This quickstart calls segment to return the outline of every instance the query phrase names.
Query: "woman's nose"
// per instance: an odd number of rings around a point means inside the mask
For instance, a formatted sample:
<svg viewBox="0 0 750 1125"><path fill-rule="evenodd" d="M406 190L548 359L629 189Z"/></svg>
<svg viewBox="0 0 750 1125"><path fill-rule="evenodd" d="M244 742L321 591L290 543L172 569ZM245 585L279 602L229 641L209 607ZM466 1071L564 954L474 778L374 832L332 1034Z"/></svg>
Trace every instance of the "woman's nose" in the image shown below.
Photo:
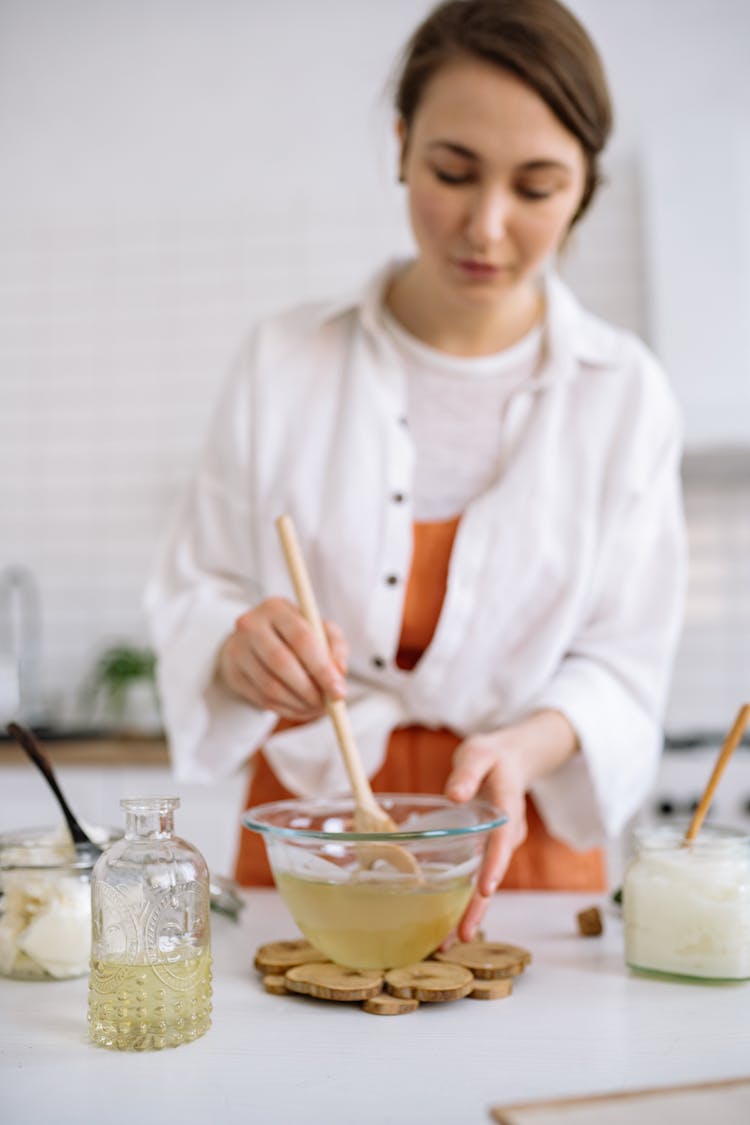
<svg viewBox="0 0 750 1125"><path fill-rule="evenodd" d="M470 213L468 217L466 232L471 244L479 248L500 240L505 235L510 201L507 192L496 188L480 189L474 194Z"/></svg>

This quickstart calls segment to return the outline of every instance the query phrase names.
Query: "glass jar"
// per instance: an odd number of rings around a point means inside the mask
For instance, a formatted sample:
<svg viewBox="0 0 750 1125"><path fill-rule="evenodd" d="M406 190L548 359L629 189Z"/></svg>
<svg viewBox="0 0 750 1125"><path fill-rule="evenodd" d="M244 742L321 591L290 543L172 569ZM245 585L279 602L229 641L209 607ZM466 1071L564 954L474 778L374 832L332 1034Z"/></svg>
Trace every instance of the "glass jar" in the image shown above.
<svg viewBox="0 0 750 1125"><path fill-rule="evenodd" d="M683 844L687 823L639 829L634 834L636 854L626 869L623 885L623 913L625 933L625 960L631 968L666 975L716 981L750 980L750 837L743 831L711 825L703 826L692 844Z"/></svg>
<svg viewBox="0 0 750 1125"><path fill-rule="evenodd" d="M90 880L93 862L79 857L65 825L58 828L32 828L3 833L0 837L0 975L23 980L48 981L83 976L88 972L91 946L91 903ZM119 837L121 833L87 826L88 835L103 848Z"/></svg>
<svg viewBox="0 0 750 1125"><path fill-rule="evenodd" d="M209 1029L212 998L209 907L209 873L204 859L194 846L174 834L174 811L179 805L179 798L128 798L119 802L126 813L125 837L97 861L92 876L92 942L88 1016L90 1037L99 1045L126 1050L158 1049L194 1040Z"/></svg>

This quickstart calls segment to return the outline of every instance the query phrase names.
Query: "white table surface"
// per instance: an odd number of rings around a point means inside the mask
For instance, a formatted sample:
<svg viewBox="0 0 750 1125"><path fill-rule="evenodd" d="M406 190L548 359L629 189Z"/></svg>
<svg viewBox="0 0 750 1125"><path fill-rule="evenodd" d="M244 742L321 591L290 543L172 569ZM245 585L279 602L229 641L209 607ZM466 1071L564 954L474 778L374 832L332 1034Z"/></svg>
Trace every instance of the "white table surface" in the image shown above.
<svg viewBox="0 0 750 1125"><path fill-rule="evenodd" d="M590 896L509 892L497 894L486 919L487 938L521 943L533 952L533 962L506 1000L423 1005L411 1015L375 1017L352 1005L266 995L252 966L253 952L262 942L296 935L295 927L275 891L250 891L240 923L213 914L214 994L213 1026L204 1038L176 1049L143 1054L111 1052L88 1043L86 1029L87 980L35 983L0 979L0 1118L5 1125L99 1125L206 1124L235 1125L488 1125L490 1106L507 1102L746 1076L750 1073L750 984L711 986L650 979L629 973L622 962L622 923L602 898L606 931L602 938L579 938L574 914L597 900Z"/></svg>

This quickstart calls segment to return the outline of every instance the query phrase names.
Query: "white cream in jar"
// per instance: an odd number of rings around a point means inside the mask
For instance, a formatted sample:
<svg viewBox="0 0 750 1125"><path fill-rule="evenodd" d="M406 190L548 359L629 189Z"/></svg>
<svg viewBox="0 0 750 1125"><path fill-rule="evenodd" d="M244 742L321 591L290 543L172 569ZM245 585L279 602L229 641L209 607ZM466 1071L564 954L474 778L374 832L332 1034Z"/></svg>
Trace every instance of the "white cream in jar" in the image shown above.
<svg viewBox="0 0 750 1125"><path fill-rule="evenodd" d="M674 825L635 831L635 856L628 866L623 883L623 910L625 933L625 960L631 968L679 976L712 980L750 980L750 836L738 830L704 825L691 845L682 844L687 825Z"/></svg>
<svg viewBox="0 0 750 1125"><path fill-rule="evenodd" d="M91 945L91 902L90 879L92 863L79 860L66 827L56 830L36 829L0 834L0 975L29 980L62 979L83 975L88 971ZM103 847L111 842L111 834L101 829L87 827L88 835Z"/></svg>

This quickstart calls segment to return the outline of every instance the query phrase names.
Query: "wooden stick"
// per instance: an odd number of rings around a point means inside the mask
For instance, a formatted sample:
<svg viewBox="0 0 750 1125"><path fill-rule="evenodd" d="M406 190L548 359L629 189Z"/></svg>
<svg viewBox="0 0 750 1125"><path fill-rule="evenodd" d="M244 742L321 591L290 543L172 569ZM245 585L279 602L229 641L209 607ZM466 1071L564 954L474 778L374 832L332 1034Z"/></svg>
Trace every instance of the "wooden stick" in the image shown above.
<svg viewBox="0 0 750 1125"><path fill-rule="evenodd" d="M305 561L300 548L294 524L290 516L282 515L275 521L290 574L301 611L327 652L329 647L322 620L312 587ZM375 803L371 788L356 745L344 701L326 698L326 706L333 724L357 805L366 808L371 808Z"/></svg>
<svg viewBox="0 0 750 1125"><path fill-rule="evenodd" d="M695 838L705 817L717 786L729 759L741 740L746 726L750 717L750 704L744 704L739 710L733 725L725 740L708 783L694 814L684 838L683 844L690 844Z"/></svg>
<svg viewBox="0 0 750 1125"><path fill-rule="evenodd" d="M356 832L385 833L397 831L397 825L386 811L378 804L371 787L351 729L349 714L344 701L326 697L326 706L333 725L353 793L355 805L354 824ZM287 515L282 515L276 521L277 530L301 611L325 649L329 648L325 631L292 519ZM384 859L399 871L414 876L418 881L422 880L419 864L412 852L398 844L379 841L362 847L359 853L364 867L370 867L379 859Z"/></svg>

